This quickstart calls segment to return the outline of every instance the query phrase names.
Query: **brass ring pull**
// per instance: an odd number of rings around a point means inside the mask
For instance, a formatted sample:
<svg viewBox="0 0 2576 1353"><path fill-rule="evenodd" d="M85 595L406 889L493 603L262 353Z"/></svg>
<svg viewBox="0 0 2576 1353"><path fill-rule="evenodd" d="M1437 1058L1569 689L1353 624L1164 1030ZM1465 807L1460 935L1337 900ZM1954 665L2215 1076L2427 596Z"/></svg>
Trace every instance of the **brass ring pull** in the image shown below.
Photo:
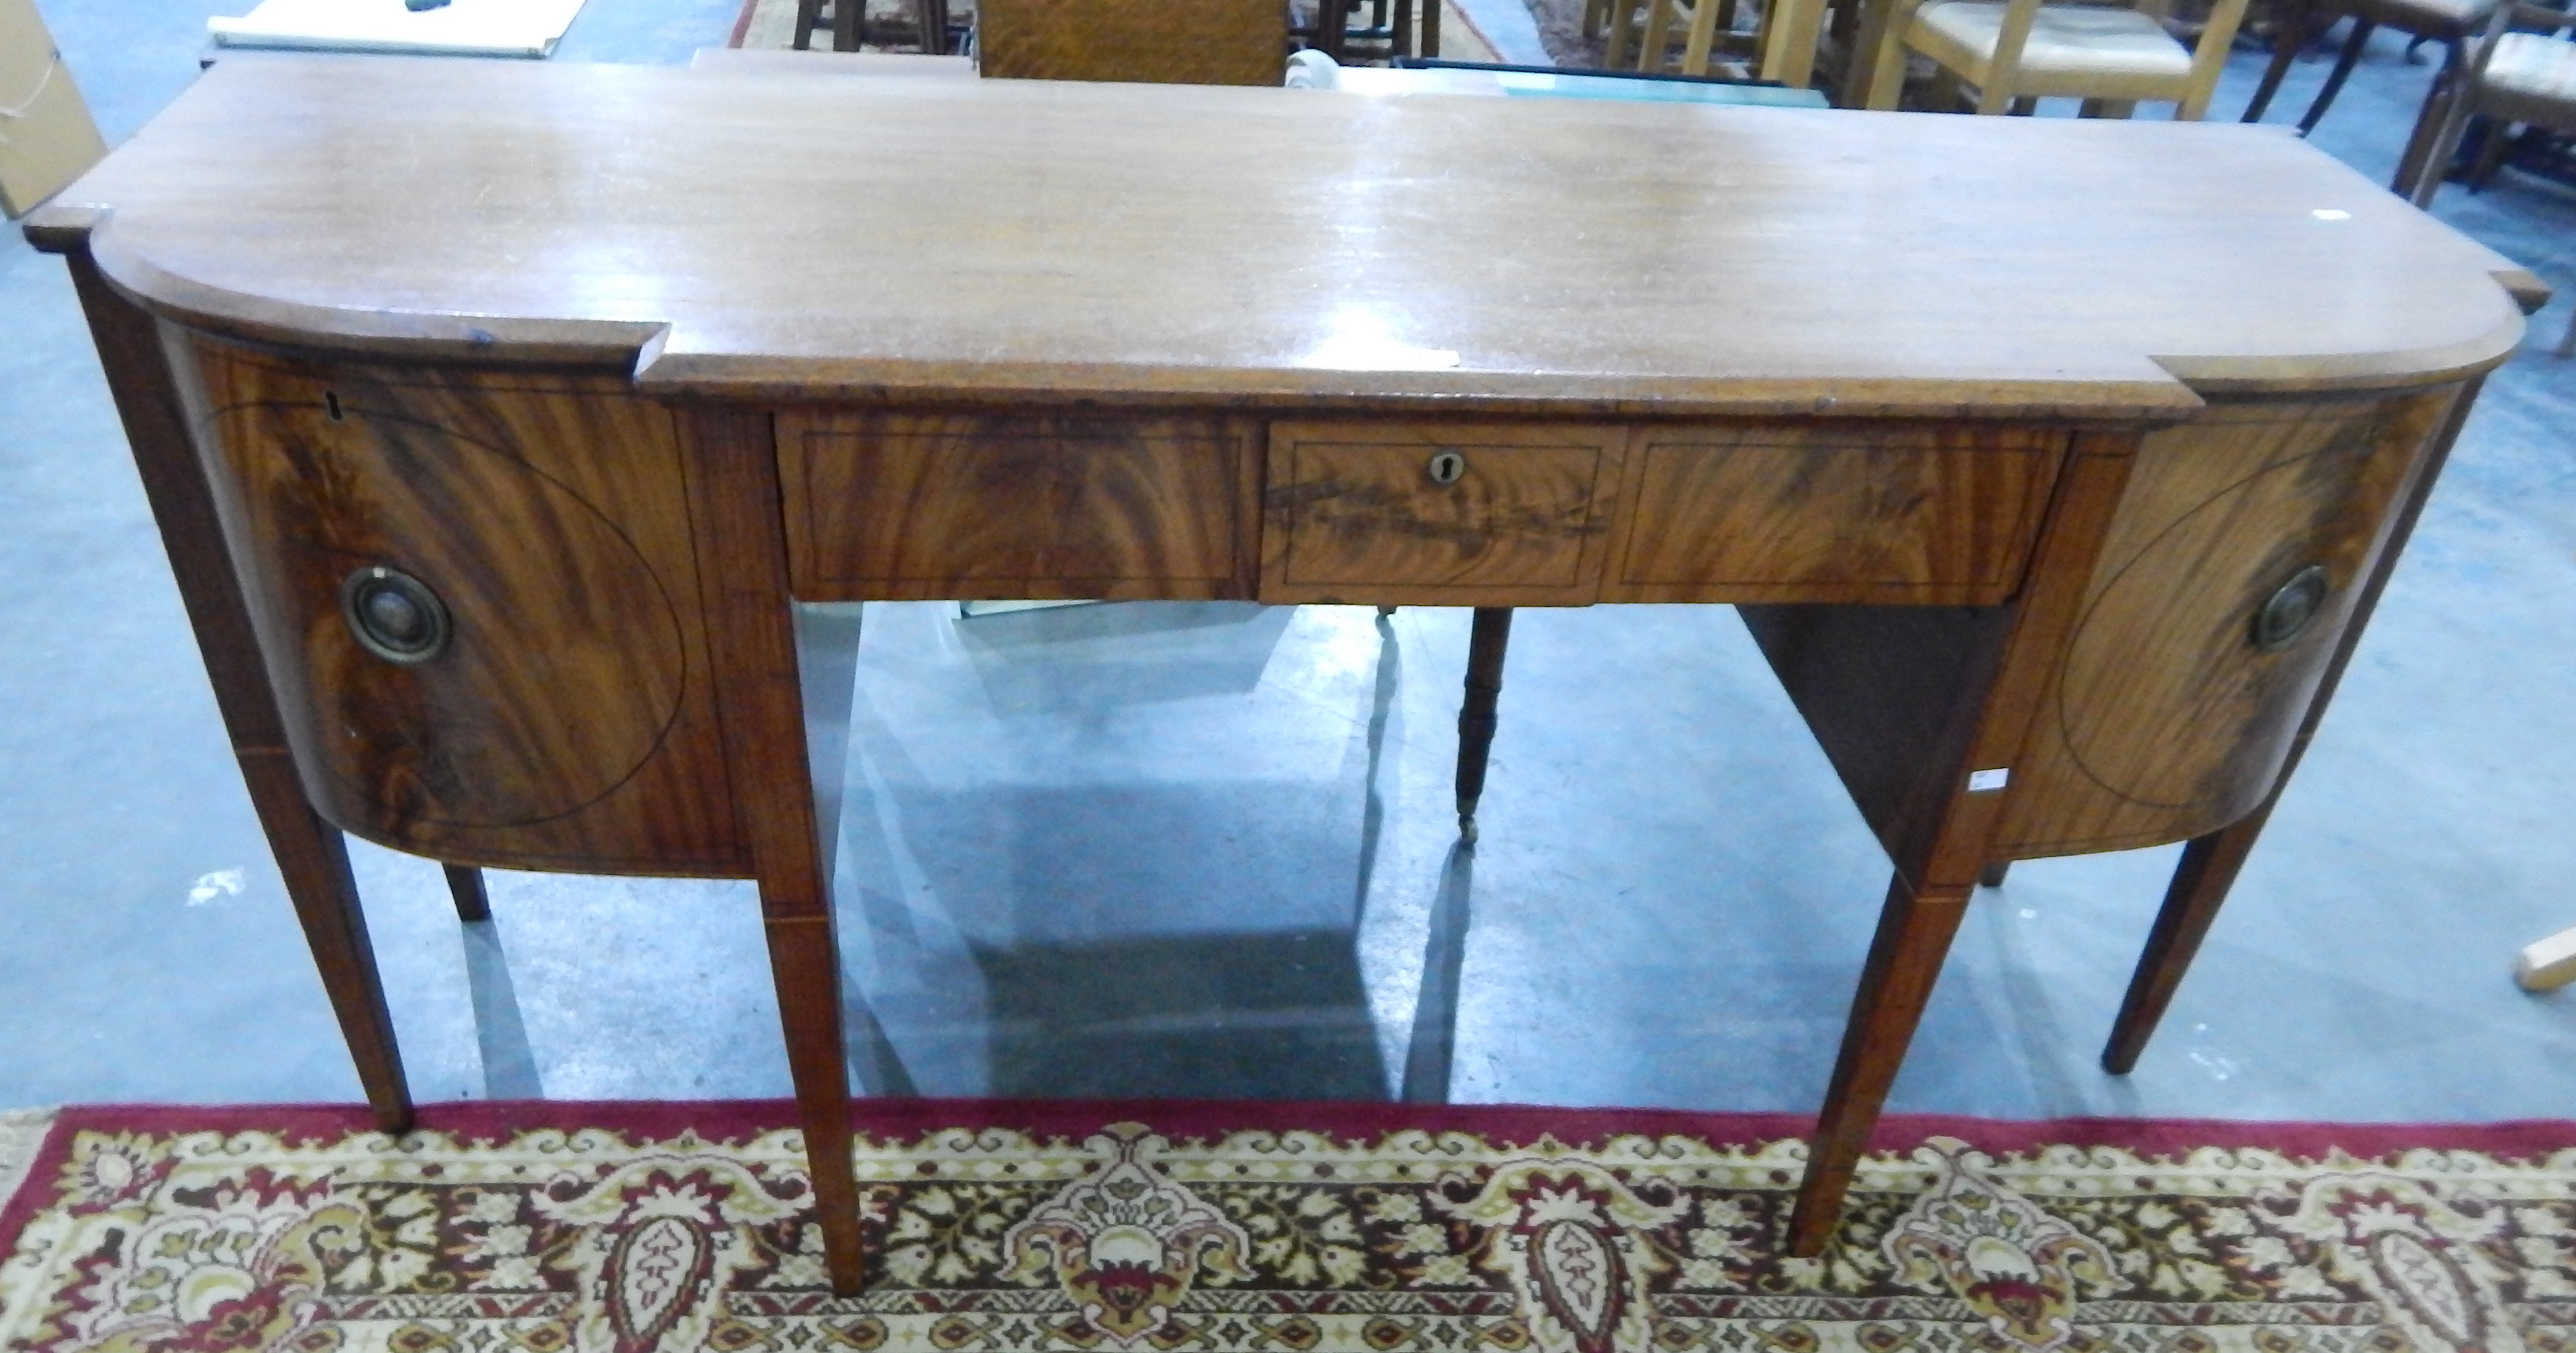
<svg viewBox="0 0 2576 1353"><path fill-rule="evenodd" d="M400 665L415 665L431 661L445 649L451 634L450 618L444 604L427 585L406 573L386 567L365 566L349 574L340 588L342 615L359 644L376 657Z"/></svg>
<svg viewBox="0 0 2576 1353"><path fill-rule="evenodd" d="M1443 450L1430 457L1426 467L1429 478L1436 484L1445 486L1458 482L1467 470L1464 456L1455 451Z"/></svg>
<svg viewBox="0 0 2576 1353"><path fill-rule="evenodd" d="M2327 571L2322 565L2310 565L2297 571L2266 599L2252 617L2250 639L2259 652L2276 652L2288 647L2304 634L2322 611L2330 589Z"/></svg>

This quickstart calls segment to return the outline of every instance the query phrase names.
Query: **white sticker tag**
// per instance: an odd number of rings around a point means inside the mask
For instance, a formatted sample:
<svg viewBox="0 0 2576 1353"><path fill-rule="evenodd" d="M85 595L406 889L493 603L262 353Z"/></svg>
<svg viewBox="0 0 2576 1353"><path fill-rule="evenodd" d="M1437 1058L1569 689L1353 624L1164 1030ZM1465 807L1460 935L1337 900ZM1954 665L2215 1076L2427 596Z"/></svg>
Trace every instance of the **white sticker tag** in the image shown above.
<svg viewBox="0 0 2576 1353"><path fill-rule="evenodd" d="M2008 767L1972 771L1968 778L1968 791L1972 793L1997 791L2005 787L2009 777Z"/></svg>

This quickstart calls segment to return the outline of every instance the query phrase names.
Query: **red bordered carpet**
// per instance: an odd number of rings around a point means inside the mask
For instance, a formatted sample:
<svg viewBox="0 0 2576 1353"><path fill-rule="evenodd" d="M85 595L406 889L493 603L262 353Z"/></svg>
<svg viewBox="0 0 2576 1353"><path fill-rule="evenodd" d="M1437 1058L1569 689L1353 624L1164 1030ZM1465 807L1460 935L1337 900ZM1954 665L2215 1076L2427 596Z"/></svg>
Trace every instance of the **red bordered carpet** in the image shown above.
<svg viewBox="0 0 2576 1353"><path fill-rule="evenodd" d="M1647 1112L1339 1105L875 1101L857 1108L872 1285L856 1299L828 1296L788 1105L487 1104L432 1107L401 1141L370 1132L351 1108L79 1108L20 1136L24 1183L0 1213L0 1345L12 1349L756 1350L761 1349L1763 1350L1767 1353L2343 1353L2566 1353L2576 1332L2576 1123L2473 1128L1889 1119L1828 1255L1799 1262L1775 1250L1803 1153L1800 1118Z"/></svg>

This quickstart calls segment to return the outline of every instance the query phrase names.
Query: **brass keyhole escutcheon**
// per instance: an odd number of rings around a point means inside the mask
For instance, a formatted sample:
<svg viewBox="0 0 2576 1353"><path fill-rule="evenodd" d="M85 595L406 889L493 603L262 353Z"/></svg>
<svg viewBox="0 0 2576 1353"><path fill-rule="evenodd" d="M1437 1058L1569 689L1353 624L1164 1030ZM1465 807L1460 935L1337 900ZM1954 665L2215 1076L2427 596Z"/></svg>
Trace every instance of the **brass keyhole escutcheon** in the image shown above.
<svg viewBox="0 0 2576 1353"><path fill-rule="evenodd" d="M444 604L426 584L406 573L379 565L354 570L342 583L341 598L343 618L362 647L382 660L402 665L426 663L444 651L451 634L450 618Z"/></svg>
<svg viewBox="0 0 2576 1353"><path fill-rule="evenodd" d="M1436 484L1449 485L1458 482L1467 470L1464 456L1454 451L1442 451L1432 455L1427 464L1428 477Z"/></svg>
<svg viewBox="0 0 2576 1353"><path fill-rule="evenodd" d="M2251 622L2250 640L2260 652L2277 652L2290 646L2306 631L2322 611L2331 586L2323 565L2309 565L2296 572L2269 596L2257 610Z"/></svg>

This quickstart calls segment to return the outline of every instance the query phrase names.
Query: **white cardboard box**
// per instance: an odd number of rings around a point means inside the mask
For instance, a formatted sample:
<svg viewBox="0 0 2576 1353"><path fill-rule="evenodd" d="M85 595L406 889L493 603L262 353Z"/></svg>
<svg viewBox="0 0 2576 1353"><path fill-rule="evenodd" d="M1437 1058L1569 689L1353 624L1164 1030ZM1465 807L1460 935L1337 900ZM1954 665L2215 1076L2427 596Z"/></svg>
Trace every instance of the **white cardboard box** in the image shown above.
<svg viewBox="0 0 2576 1353"><path fill-rule="evenodd" d="M222 46L532 58L548 57L581 8L584 0L457 0L438 8L411 12L401 0L264 0L246 16L209 18L208 32Z"/></svg>

